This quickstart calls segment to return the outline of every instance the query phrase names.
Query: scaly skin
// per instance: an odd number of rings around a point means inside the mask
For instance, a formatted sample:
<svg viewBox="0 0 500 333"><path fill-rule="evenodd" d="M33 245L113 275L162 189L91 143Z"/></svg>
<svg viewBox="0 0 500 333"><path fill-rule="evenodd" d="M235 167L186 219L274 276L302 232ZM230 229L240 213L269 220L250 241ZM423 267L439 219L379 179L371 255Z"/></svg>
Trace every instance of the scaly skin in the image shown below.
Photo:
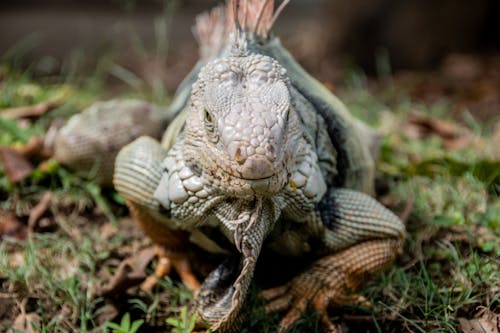
<svg viewBox="0 0 500 333"><path fill-rule="evenodd" d="M113 100L105 102L95 102L82 112L71 117L66 124L53 135L46 137L45 143L54 153L54 158L59 162L72 168L77 171L93 177L95 181L105 186L111 185L115 158L121 148L142 135L147 135L158 138L171 118L161 108L145 102L136 100Z"/></svg>
<svg viewBox="0 0 500 333"><path fill-rule="evenodd" d="M289 310L287 314L281 321L279 332L287 331L300 317L310 307L319 313L325 331L332 332L338 332L337 328L329 320L327 310L328 306L342 306L346 304L358 304L367 306L371 305L363 296L353 293L368 276L386 269L395 258L399 252L401 245L398 240L390 239L368 241L352 246L347 250L339 253L326 256L312 264L310 268L285 285L264 291L261 295L269 302L266 306L266 312Z"/></svg>
<svg viewBox="0 0 500 333"><path fill-rule="evenodd" d="M204 54L172 104L181 113L168 129L162 146L151 138L141 137L124 148L117 156L114 185L126 199L148 235L167 252L195 244L208 252L230 254L204 281L192 307L201 321L213 330L237 331L246 297L261 250L265 247L282 255L312 258L312 264L287 285L264 292L264 297L270 300L268 311L288 310L279 328L284 332L310 307L320 310L325 330L334 331L335 327L328 319L325 308L364 301L353 293L365 276L376 273L390 265L400 251L405 233L404 227L397 217L368 195L373 192L373 161L359 132L360 128L340 102L302 69L275 39L267 37L273 21L273 0L250 0L237 5L238 1L229 1L228 25L223 24L220 8L202 20L197 30ZM157 233L191 235L171 241L162 239ZM214 41L214 36L225 39ZM225 26L225 34L219 31Z"/></svg>

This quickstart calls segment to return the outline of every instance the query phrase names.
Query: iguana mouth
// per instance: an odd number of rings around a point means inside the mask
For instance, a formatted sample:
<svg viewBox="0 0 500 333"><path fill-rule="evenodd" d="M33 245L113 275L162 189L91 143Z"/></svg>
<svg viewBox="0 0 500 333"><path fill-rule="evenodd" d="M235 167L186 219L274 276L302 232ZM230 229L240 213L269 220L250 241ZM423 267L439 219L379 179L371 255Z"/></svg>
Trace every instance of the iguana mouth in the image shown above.
<svg viewBox="0 0 500 333"><path fill-rule="evenodd" d="M257 182L265 180L268 180L273 178L277 176L278 174L279 173L275 173L269 176L261 177L250 178L248 177L239 177L233 176L236 178L237 178L251 182Z"/></svg>
<svg viewBox="0 0 500 333"><path fill-rule="evenodd" d="M239 171L233 170L223 170L232 177L246 181L250 182L249 183L262 181L265 180L270 180L274 178L278 177L283 173L284 167L281 165L273 167L272 173L263 174L262 172L261 174L249 175Z"/></svg>
<svg viewBox="0 0 500 333"><path fill-rule="evenodd" d="M259 156L253 156L247 159L241 166L239 170L243 177L247 179L254 180L261 179L273 176L275 173L275 166L272 161L265 156Z"/></svg>
<svg viewBox="0 0 500 333"><path fill-rule="evenodd" d="M266 180L274 178L280 175L283 171L285 167L285 163L273 163L264 158L256 158L248 159L242 166L236 163L224 164L225 161L221 161L215 158L214 162L222 167L223 172L224 172L232 177L250 182Z"/></svg>
<svg viewBox="0 0 500 333"><path fill-rule="evenodd" d="M238 181L245 182L249 187L252 195L261 196L265 197L271 195L280 191L286 184L288 179L287 174L281 170L273 174L272 176L264 177L257 179L252 179L236 177L232 176Z"/></svg>

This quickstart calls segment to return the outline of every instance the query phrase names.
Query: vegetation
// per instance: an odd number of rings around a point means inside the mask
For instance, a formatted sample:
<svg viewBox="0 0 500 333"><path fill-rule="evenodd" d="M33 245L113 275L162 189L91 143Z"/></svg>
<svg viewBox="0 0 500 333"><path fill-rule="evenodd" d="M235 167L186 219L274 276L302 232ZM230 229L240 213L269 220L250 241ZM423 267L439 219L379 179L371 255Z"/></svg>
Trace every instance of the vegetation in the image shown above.
<svg viewBox="0 0 500 333"><path fill-rule="evenodd" d="M401 215L407 224L408 234L404 253L390 269L367 283L363 292L372 303L370 308L355 307L331 310L332 319L353 331L386 332L456 332L471 327L489 327L500 310L500 182L499 119L480 120L466 112L457 112L447 98L431 103L423 103L413 98L393 80L372 85L360 74L351 74L345 87L337 92L356 116L368 122L383 133L378 169L378 196L380 201ZM194 320L188 316L185 306L191 298L191 294L171 278L162 279L152 294L133 287L112 295L103 294L102 290L121 262L151 245L127 215L122 199L112 190L102 189L91 180L83 178L51 160L34 160L35 167L28 177L18 182L9 181L4 168L0 167L0 331L27 332L192 332ZM43 135L53 120L68 117L93 101L111 96L105 89L105 76L102 68L88 80L74 81L63 78L39 79L4 65L0 70L0 109L29 105L51 100L61 101L53 110L30 120L11 120L0 117L0 146L17 147L28 142L31 137ZM251 299L250 316L246 332L274 332L279 319L279 315L265 315L256 285ZM305 315L293 332L317 332L321 329L315 314ZM165 91L150 93L146 87L138 95L135 83L122 91L121 96L137 96L149 100L166 95ZM33 222L33 212L49 192L50 202ZM110 66L109 71L116 72L118 67ZM151 264L144 273L152 273Z"/></svg>

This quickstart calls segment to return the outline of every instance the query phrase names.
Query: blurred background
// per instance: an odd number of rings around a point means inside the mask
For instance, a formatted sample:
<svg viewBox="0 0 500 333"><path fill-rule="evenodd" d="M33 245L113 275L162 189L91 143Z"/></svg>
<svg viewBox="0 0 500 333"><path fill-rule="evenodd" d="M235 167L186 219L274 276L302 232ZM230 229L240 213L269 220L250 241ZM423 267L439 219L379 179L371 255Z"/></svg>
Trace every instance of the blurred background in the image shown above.
<svg viewBox="0 0 500 333"><path fill-rule="evenodd" d="M479 83L482 90L469 93L476 99L468 107L478 109L478 113L487 117L500 111L500 100L496 92L500 86L500 61L497 55L500 50L500 2L496 0L437 0L293 0L284 11L274 30L303 66L322 81L333 87L344 84L346 69L354 70L370 77L380 79L396 74L407 75L409 71L438 71L439 77L445 80L437 85L437 92L433 90L436 85L436 80L411 80L411 93L424 100L459 90L470 89ZM109 72L110 80L124 81L133 86L139 86L142 80L160 82L163 87L172 91L197 60L196 45L190 29L197 14L221 2L209 0L88 0L84 1L70 0L3 0L0 4L0 60L24 68L28 68L37 76L60 74L66 77L79 77L105 70ZM477 106L477 97L486 107ZM455 86L461 80L466 86Z"/></svg>

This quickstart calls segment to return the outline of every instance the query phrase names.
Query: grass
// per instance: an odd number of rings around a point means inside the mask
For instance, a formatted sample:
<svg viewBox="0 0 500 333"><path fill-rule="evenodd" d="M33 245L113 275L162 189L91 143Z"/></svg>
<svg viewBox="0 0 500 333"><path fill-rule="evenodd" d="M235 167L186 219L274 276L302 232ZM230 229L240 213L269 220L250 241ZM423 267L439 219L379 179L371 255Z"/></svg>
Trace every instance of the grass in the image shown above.
<svg viewBox="0 0 500 333"><path fill-rule="evenodd" d="M429 105L414 101L394 83L390 82L376 89L368 89L366 79L356 74L339 94L356 115L385 132L378 168L379 175L388 190L378 198L393 210L402 211L408 202L413 202L413 208L407 220L408 235L404 253L390 269L371 280L364 286L363 293L373 304L372 308L349 307L332 311L331 318L354 331L383 332L459 332L459 317L473 318L482 306L496 313L500 312L500 203L499 160L495 150L491 124L478 122L470 114L458 119L449 112L451 105L445 100ZM39 170L20 184L10 184L0 167L0 209L13 212L22 223L26 223L29 212L45 192L50 191L54 198L46 215L47 225L28 235L27 240L5 237L0 241L0 311L0 331L7 331L15 321L33 326L37 332L165 332L169 331L188 332L193 328L184 306L192 298L189 293L170 278L162 279L153 293L144 293L135 287L115 297L100 297L97 291L110 277L120 262L150 244L128 218L122 200L112 191L102 189L90 180L81 178L53 161L51 167ZM30 136L41 134L52 119L75 113L93 101L107 96L101 92L105 84L102 76L94 77L95 81L66 82L64 78L47 80L34 79L4 65L1 84L0 108L31 104L60 96L64 97L66 103L28 125L0 118L0 145L15 146L26 142ZM475 140L460 149L446 149L443 139L435 135L427 135L417 139L409 137L405 127L414 109L471 128ZM275 332L280 315L264 315L262 300L257 297L259 288L255 287L249 302L251 315L245 332ZM157 82L150 93L146 90L136 93L137 80L134 76L132 86L124 90L125 95L151 99L167 95ZM313 313L302 318L292 332L320 332L317 315ZM116 67L110 67L110 71L127 79L133 77Z"/></svg>

